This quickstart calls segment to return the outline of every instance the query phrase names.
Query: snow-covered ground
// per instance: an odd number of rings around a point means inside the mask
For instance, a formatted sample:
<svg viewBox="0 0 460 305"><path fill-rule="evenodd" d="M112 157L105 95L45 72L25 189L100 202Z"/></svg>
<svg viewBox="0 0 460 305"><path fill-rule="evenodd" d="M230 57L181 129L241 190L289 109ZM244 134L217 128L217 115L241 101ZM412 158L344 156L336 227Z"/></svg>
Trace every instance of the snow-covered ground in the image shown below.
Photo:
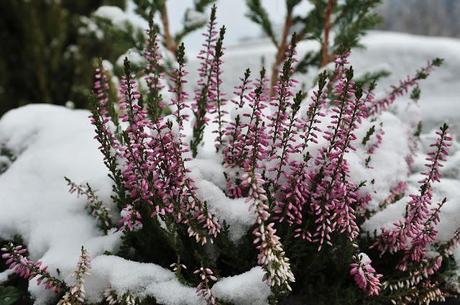
<svg viewBox="0 0 460 305"><path fill-rule="evenodd" d="M7 113L0 121L0 148L9 150L17 158L0 157L0 170L3 164L8 168L0 177L0 238L7 239L20 234L29 249L32 259L41 259L53 274L58 267L64 279L68 281L78 259L80 248L83 244L93 258L91 274L88 279L88 298L92 301L100 300L105 289L111 288L121 293L129 291L142 295L151 295L164 304L202 304L192 287L186 287L179 283L172 272L156 265L131 262L114 256L104 255L106 251L114 252L120 246L120 233L112 232L105 236L97 229L95 220L84 211L84 200L68 193L64 175L77 182L89 182L104 203L110 207L110 184L88 118L89 112L48 105L30 105ZM446 64L434 72L430 79L422 83L421 113L425 122L425 132L419 145L420 151L416 156L414 165L417 170L422 170L424 154L433 136L431 129L446 119L455 130L460 130L459 82L460 74L460 41L449 39L417 37L408 35L375 32L364 40L367 50L353 52L352 62L357 72L364 72L384 68L392 72L392 76L381 84L382 90L435 57L446 58ZM374 203L384 198L387 191L405 175L407 168L404 159L407 153L407 128L417 122L420 111L411 101L402 98L392 113L385 113L382 117L385 135L382 145L373 158L375 170L367 179L375 178L376 184L367 186L367 190L375 195ZM233 228L232 238L237 239L251 223L252 218L245 207L244 200L228 200L219 188L224 180L215 174L220 165L210 166L209 160L197 160L190 164L201 195L207 199L217 215L226 218ZM262 281L262 270L256 267L241 275L219 280L213 289L216 296L237 305L266 304L270 289ZM449 200L441 214L440 239L447 239L460 224L460 151L457 143L451 150L452 155L443 170L446 178L435 190L435 197L447 196ZM228 93L246 67L258 70L260 59L264 55L268 66L273 55L274 49L262 44L228 49L225 58L225 88ZM389 224L402 214L407 197L376 216L365 225L370 229ZM360 150L349 155L352 175L359 182L365 174ZM50 293L32 283L30 290L38 303L45 302ZM410 177L411 190L416 189L417 174ZM301 43L299 53L316 46ZM312 79L310 75L299 79L309 85ZM365 121L361 133L367 130L369 123ZM189 71L194 71L195 62L191 62ZM455 255L460 263L460 249ZM0 274L2 280L5 274Z"/></svg>

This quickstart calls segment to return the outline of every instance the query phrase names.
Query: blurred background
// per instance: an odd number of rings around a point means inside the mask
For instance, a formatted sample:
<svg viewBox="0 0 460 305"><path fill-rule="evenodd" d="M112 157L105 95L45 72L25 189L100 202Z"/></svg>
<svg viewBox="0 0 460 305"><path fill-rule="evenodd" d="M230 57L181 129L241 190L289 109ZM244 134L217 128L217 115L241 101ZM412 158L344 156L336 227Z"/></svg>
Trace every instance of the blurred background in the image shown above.
<svg viewBox="0 0 460 305"><path fill-rule="evenodd" d="M88 106L93 69L97 58L102 58L107 65L111 65L116 76L120 58L126 55L137 54L129 51L134 49L141 50L144 37L143 32L148 26L148 16L143 7L148 4L146 0L0 0L0 115L13 108L30 103L50 103L81 108ZM384 0L375 10L383 18L375 28L380 31L392 31L431 36L460 37L460 0ZM261 46L268 45L266 36L259 26L245 16L249 11L245 0L218 0L218 23L227 25L226 45L230 53L238 53L242 46ZM168 0L166 4L169 15L170 32L184 34L182 38L189 54L195 53L201 46L201 28L206 20L210 5L199 7L200 3L208 4L213 1ZM262 0L261 2L273 21L275 33L281 31L286 5L284 0ZM294 9L298 11L308 11L313 4L306 0ZM155 20L160 23L159 16L155 15ZM420 62L414 69L425 62Z"/></svg>

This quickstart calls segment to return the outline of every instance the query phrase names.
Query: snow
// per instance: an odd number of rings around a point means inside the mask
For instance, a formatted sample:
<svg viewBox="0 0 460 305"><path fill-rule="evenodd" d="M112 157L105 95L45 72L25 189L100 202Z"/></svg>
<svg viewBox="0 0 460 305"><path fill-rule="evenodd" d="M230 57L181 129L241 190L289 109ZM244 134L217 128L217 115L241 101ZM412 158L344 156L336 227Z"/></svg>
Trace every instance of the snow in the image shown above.
<svg viewBox="0 0 460 305"><path fill-rule="evenodd" d="M92 287L88 291L87 296L90 303L100 301L100 297L108 287L121 295L128 292L140 297L150 296L154 297L157 303L168 305L201 305L206 303L196 295L195 288L185 286L179 282L172 271L163 268L154 264L141 263L131 261L115 256L102 255L95 258L92 262L92 266L91 273L86 282L87 287ZM221 279L213 286L212 291L217 297L236 305L261 305L268 304L267 301L270 291L269 287L262 281L263 273L261 267L255 267L249 271L236 276Z"/></svg>
<svg viewBox="0 0 460 305"><path fill-rule="evenodd" d="M184 26L190 28L202 25L206 23L208 19L208 18L207 14L188 8L185 13L184 18Z"/></svg>
<svg viewBox="0 0 460 305"><path fill-rule="evenodd" d="M139 51L134 48L132 48L127 50L124 54L120 55L116 61L116 65L120 67L123 67L125 58L129 58L128 59L132 65L139 66L143 64L146 62L144 58L140 53Z"/></svg>
<svg viewBox="0 0 460 305"><path fill-rule="evenodd" d="M230 236L232 241L237 242L255 222L256 216L254 213L249 211L249 205L244 198L236 199L231 199L225 196L222 190L212 182L202 179L204 180L197 180L196 185L198 188L198 194L202 200L207 202L212 213L219 215L222 220L231 227Z"/></svg>
<svg viewBox="0 0 460 305"><path fill-rule="evenodd" d="M405 158L409 153L408 145L409 141L409 131L400 119L395 115L387 112L381 116L377 122L363 121L361 129L355 134L358 138L356 145L357 151L349 155L347 159L350 164L350 175L356 184L366 180L366 184L362 190L372 194L372 199L371 206L374 207L388 195L389 189L393 187L400 182L405 180L409 170ZM382 127L385 132L382 142L380 146L371 157L369 165L372 168L367 168L363 161L367 158L366 148L360 142L369 128L373 125L377 126L379 122L383 123Z"/></svg>
<svg viewBox="0 0 460 305"><path fill-rule="evenodd" d="M212 290L215 296L223 301L241 305L263 305L268 304L268 298L270 295L270 288L262 279L264 275L263 270L259 267L254 267L254 268L240 275L231 277L223 278L213 286Z"/></svg>
<svg viewBox="0 0 460 305"><path fill-rule="evenodd" d="M0 273L0 284L1 284L8 280L9 275L13 274L13 271L9 269L6 270Z"/></svg>
<svg viewBox="0 0 460 305"><path fill-rule="evenodd" d="M0 239L10 239L17 235L22 237L29 250L32 259L44 261L53 275L57 275L56 269L60 270L60 278L70 282L82 244L88 250L92 259L91 275L87 279L87 294L90 302L100 301L106 289L111 288L120 293L130 292L140 296L154 296L159 303L171 305L187 304L194 305L203 304L203 300L196 296L195 288L185 286L176 279L173 272L157 265L134 262L105 253L114 253L120 245L120 232L112 231L106 236L97 228L95 219L88 215L84 208L84 200L68 193L64 175L78 183L87 182L95 189L98 196L109 209L115 210L110 198L111 183L94 139L93 127L88 120L89 112L48 105L34 104L10 111L0 119L0 151L10 151L16 158L0 155ZM364 121L357 134L356 151L348 155L351 174L356 183L368 180L363 190L372 194L372 207L387 196L390 188L407 177L408 169L405 158L409 153L408 145L413 128L422 117L425 123L424 133L417 144L419 150L414 157L414 173L409 178L409 193L417 191L417 185L429 145L435 136L432 130L446 117L458 131L459 107L455 104L458 99L458 80L456 74L460 67L460 62L456 57L460 49L460 42L452 39L424 38L400 34L373 33L363 41L369 50L355 52L351 60L357 71L370 71L384 67L392 71L392 75L380 88L380 94L392 83L436 56L445 57L448 64L436 70L431 78L422 83L422 97L419 102L420 108L407 99L399 100L397 106L382 115L377 122ZM210 210L230 226L230 238L236 243L256 219L244 199L229 199L223 192L226 183L221 162L215 156L211 128L206 128L206 144L200 150L199 157L187 163L195 182L199 198L208 202ZM434 189L435 203L445 196L449 198L441 213L439 240L447 240L460 224L460 146L457 142L451 150L451 155L442 171L445 177ZM239 305L268 304L269 288L262 280L263 272L258 266L242 274L220 279L213 287L213 292L219 299ZM229 49L225 55L224 76L226 92L232 92L232 86L248 65L255 71L259 66L258 58L265 54L268 66L274 50L264 45L256 45L243 49ZM366 230L373 231L389 225L404 214L404 207L408 200L407 196L373 216L365 225ZM370 127L381 123L385 132L381 145L372 157L369 170L363 162L367 153L360 141ZM96 14L119 24L128 20L140 23L120 10L112 7L101 7ZM52 295L32 281L29 289L37 304L45 304ZM311 43L300 44L299 54L316 45ZM311 81L311 74L299 79L309 85ZM192 61L188 70L193 71L197 63ZM456 249L455 256L460 263L460 250ZM9 274L4 272L0 276L1 283Z"/></svg>
<svg viewBox="0 0 460 305"><path fill-rule="evenodd" d="M90 303L100 301L100 298L106 289L109 287L121 294L128 292L141 296L146 294L146 289L152 286L162 283L173 281L178 283L173 272L154 264L140 263L131 261L115 256L102 255L93 259L91 263L91 274L86 281L88 287L91 287L88 292L88 300ZM188 288L193 291L193 288Z"/></svg>
<svg viewBox="0 0 460 305"><path fill-rule="evenodd" d="M118 27L122 30L126 30L128 25L133 27L138 30L145 31L148 27L148 22L140 16L135 13L135 5L132 1L128 1L126 10L124 11L120 8L116 6L100 6L94 13L95 16L109 20L112 24Z"/></svg>

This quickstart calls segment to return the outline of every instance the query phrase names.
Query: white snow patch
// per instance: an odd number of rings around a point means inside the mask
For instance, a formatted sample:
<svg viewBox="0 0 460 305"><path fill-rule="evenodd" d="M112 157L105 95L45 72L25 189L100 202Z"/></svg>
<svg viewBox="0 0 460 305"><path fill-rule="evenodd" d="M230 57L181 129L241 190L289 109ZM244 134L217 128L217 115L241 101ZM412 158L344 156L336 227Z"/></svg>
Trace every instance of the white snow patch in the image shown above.
<svg viewBox="0 0 460 305"><path fill-rule="evenodd" d="M270 288L263 280L264 272L260 267L255 267L250 270L237 276L223 278L213 286L212 291L216 297L224 301L237 305L267 305L270 294L271 293Z"/></svg>

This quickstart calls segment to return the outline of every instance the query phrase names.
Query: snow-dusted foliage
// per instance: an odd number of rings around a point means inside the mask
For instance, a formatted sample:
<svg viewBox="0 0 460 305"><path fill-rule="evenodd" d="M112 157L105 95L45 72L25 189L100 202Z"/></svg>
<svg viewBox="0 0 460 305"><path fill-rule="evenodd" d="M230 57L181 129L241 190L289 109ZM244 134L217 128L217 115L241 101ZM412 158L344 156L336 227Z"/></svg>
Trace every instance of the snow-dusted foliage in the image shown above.
<svg viewBox="0 0 460 305"><path fill-rule="evenodd" d="M0 228L1 238L15 240L19 234L32 251L12 242L5 243L2 256L11 270L29 281L31 293L38 303L52 300L54 292L59 304L107 303L112 304L156 303L161 304L265 304L293 299L344 304L430 303L455 293L455 260L452 253L460 240L459 223L451 220L441 233L443 207L447 209L454 187L443 184L443 166L449 169L448 154L459 149L445 124L427 140L417 134L414 122L405 122L389 110L399 96L409 92L442 61L436 59L397 86L385 97L376 99L374 82L357 82L348 51L336 55L334 61L319 74L315 87L308 92L299 89L294 73L296 58L296 40L294 34L272 89L263 66L255 79L247 69L231 98L223 93L224 27L218 32L214 6L205 36L194 97L190 98L185 87L188 72L183 44L176 51L177 62L168 76L158 70L161 54L154 29L150 28L144 53L147 91L142 95L127 58L124 62L124 77L119 81L117 102L110 99L108 78L101 64L94 73L94 103L84 134L75 133L75 150L95 150L95 141L101 154L94 160L77 164L98 172L97 186L88 181L80 185L69 179L85 180L84 171L75 170L66 174L69 191L87 201L80 210L87 209L93 220L73 214L78 208L56 196L40 216L45 223L35 231L16 227L20 220L32 227L41 222L31 213L33 199L18 193L18 211L5 209ZM50 171L34 160L50 153L46 146L62 139L61 145L70 145L66 120L74 116L81 123L86 112L30 106L10 113L1 120L1 143L14 154L0 178L0 187L7 178L20 183L19 173ZM9 137L8 132L17 129L17 119L31 119L35 117L39 123ZM54 183L59 177L53 172L50 181L58 194L65 186ZM57 217L65 223L63 232L52 231ZM168 83L169 98L162 98L163 83ZM88 138L90 122L95 130L94 143ZM44 241L49 233L54 237L48 246ZM61 163L56 153L51 162ZM107 171L110 180L99 177ZM78 251L80 258L74 271ZM420 161L426 152L426 163Z"/></svg>

